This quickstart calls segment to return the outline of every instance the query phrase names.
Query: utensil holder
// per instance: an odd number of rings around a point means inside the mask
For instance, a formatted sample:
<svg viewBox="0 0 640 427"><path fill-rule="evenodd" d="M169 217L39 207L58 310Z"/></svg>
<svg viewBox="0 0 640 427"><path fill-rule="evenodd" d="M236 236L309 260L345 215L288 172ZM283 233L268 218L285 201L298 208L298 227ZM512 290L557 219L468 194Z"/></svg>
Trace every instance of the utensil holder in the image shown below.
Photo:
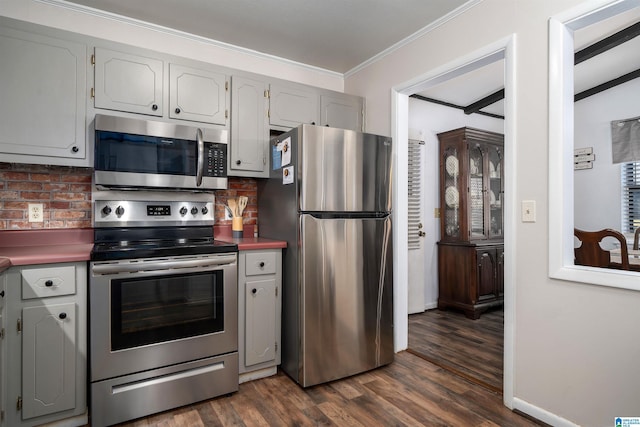
<svg viewBox="0 0 640 427"><path fill-rule="evenodd" d="M242 238L243 236L243 218L241 217L233 217L232 220L232 237L235 238Z"/></svg>

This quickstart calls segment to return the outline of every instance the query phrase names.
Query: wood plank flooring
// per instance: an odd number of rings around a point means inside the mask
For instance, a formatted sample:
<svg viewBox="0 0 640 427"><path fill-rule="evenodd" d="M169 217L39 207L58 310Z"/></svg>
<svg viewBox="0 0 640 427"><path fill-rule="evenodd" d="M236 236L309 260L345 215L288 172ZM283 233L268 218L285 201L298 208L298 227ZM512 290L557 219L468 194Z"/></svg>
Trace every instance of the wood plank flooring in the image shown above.
<svg viewBox="0 0 640 427"><path fill-rule="evenodd" d="M452 310L445 311L434 309L418 314L409 315L409 324L408 345L409 351L441 367L496 392L502 392L503 382L503 358L504 318L503 309L497 309L483 313L479 319L475 320L469 319L460 312Z"/></svg>
<svg viewBox="0 0 640 427"><path fill-rule="evenodd" d="M281 372L274 376L242 384L236 393L122 424L119 427L144 427L275 426L476 426L480 427L501 426L537 426L538 424L511 411L502 404L502 396L470 382L408 352L399 352L393 363L384 367L345 379L304 389L295 384L287 375Z"/></svg>

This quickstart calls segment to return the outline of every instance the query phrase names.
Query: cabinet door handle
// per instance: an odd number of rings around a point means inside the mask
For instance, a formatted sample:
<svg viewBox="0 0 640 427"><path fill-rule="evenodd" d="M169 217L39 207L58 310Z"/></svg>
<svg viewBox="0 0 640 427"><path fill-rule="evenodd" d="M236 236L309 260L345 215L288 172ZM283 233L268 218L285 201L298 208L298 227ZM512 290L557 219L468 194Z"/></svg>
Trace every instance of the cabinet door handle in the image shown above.
<svg viewBox="0 0 640 427"><path fill-rule="evenodd" d="M175 112L176 114L180 114L181 110L180 108L175 108Z"/></svg>
<svg viewBox="0 0 640 427"><path fill-rule="evenodd" d="M0 297L3 298L4 298L5 294L5 293L4 289L3 291L0 291Z"/></svg>
<svg viewBox="0 0 640 427"><path fill-rule="evenodd" d="M59 318L63 320L66 319L67 315L67 314L63 312L59 314Z"/></svg>
<svg viewBox="0 0 640 427"><path fill-rule="evenodd" d="M236 165L240 165L241 164L241 160L237 160L236 163Z"/></svg>
<svg viewBox="0 0 640 427"><path fill-rule="evenodd" d="M265 265L265 262L260 262L259 265L262 269Z"/></svg>
<svg viewBox="0 0 640 427"><path fill-rule="evenodd" d="M153 104L152 107L151 107L153 111L154 111L158 110L158 106L157 104Z"/></svg>
<svg viewBox="0 0 640 427"><path fill-rule="evenodd" d="M72 152L74 153L78 153L79 152L79 148L77 146L73 146L72 148Z"/></svg>
<svg viewBox="0 0 640 427"><path fill-rule="evenodd" d="M49 287L53 286L53 282L52 280L48 280L45 282L45 286L48 287Z"/></svg>
<svg viewBox="0 0 640 427"><path fill-rule="evenodd" d="M252 289L252 294L254 294L255 295L257 291L257 289L255 288Z"/></svg>

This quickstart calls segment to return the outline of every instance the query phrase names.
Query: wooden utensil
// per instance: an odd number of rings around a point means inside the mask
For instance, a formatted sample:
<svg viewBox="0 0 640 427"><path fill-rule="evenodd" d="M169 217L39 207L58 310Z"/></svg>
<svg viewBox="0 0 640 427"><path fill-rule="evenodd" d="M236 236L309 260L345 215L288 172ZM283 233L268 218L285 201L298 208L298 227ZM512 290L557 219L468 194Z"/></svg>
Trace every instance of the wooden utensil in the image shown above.
<svg viewBox="0 0 640 427"><path fill-rule="evenodd" d="M248 197L246 196L240 196L238 200L238 206L239 216L242 216L243 212L247 205L248 199Z"/></svg>
<svg viewBox="0 0 640 427"><path fill-rule="evenodd" d="M233 217L237 217L237 202L235 198L231 198L227 200L227 204L230 209L231 209L232 215Z"/></svg>

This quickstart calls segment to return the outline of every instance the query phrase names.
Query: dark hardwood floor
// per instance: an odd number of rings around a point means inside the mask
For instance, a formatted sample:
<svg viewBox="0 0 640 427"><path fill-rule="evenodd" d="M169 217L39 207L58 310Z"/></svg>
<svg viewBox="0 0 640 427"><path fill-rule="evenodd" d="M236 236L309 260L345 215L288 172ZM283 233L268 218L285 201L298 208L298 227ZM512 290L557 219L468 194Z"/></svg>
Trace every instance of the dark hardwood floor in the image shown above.
<svg viewBox="0 0 640 427"><path fill-rule="evenodd" d="M128 427L163 426L189 427L206 426L448 426L476 426L480 427L499 426L537 426L538 424L511 411L502 404L502 396L468 381L406 351L397 354L394 362L387 366L345 379L304 389L295 384L287 375L281 372L274 376L242 384L236 393L119 425Z"/></svg>
<svg viewBox="0 0 640 427"><path fill-rule="evenodd" d="M470 320L459 311L434 309L418 314L409 315L408 351L456 374L496 392L502 392L503 384L503 358L504 318L503 309L497 309L483 313L478 320Z"/></svg>

